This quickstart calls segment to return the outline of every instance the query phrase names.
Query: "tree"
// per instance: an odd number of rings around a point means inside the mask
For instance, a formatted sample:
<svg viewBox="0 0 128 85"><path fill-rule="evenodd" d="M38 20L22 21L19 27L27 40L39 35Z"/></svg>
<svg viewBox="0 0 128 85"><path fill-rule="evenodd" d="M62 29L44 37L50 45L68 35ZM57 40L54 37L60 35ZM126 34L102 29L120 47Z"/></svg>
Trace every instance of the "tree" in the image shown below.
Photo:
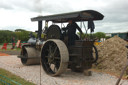
<svg viewBox="0 0 128 85"><path fill-rule="evenodd" d="M0 43L7 43L11 42L12 37L16 37L15 33L11 31L7 30L0 30Z"/></svg>
<svg viewBox="0 0 128 85"><path fill-rule="evenodd" d="M15 36L15 43L16 41L17 40L21 40L23 42L24 41L28 41L29 37L29 33L31 32L20 29L17 29L17 31L15 32L7 30L0 30L0 43L10 43L13 41L11 41L13 36L14 38Z"/></svg>
<svg viewBox="0 0 128 85"><path fill-rule="evenodd" d="M15 32L16 36L17 39L23 41L27 41L29 38L29 33L31 32L26 31L23 31L19 32Z"/></svg>
<svg viewBox="0 0 128 85"><path fill-rule="evenodd" d="M99 41L101 38L105 38L105 33L103 32L97 32L93 35L97 38L98 38Z"/></svg>
<svg viewBox="0 0 128 85"><path fill-rule="evenodd" d="M16 29L15 32L20 32L25 31L27 30L21 29Z"/></svg>
<svg viewBox="0 0 128 85"><path fill-rule="evenodd" d="M109 36L104 37L107 39L112 38Z"/></svg>

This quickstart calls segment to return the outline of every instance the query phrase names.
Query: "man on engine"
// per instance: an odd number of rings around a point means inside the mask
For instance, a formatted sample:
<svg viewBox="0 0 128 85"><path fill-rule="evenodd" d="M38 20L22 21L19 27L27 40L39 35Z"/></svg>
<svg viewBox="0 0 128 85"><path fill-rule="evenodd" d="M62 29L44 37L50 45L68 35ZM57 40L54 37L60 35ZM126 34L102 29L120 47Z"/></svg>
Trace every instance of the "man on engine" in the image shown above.
<svg viewBox="0 0 128 85"><path fill-rule="evenodd" d="M76 36L76 28L82 35L83 33L79 26L72 20L68 20L68 24L66 28L63 30L68 30L68 45L70 46L75 44Z"/></svg>

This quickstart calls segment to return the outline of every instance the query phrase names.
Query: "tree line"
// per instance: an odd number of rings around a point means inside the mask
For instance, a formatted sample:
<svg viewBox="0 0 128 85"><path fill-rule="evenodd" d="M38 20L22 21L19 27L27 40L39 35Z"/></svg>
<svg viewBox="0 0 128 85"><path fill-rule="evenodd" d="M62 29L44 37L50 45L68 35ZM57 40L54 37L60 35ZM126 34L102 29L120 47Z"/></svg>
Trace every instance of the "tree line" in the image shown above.
<svg viewBox="0 0 128 85"><path fill-rule="evenodd" d="M13 36L15 38L15 42L17 42L17 40L21 40L23 42L28 40L29 38L29 33L31 32L24 30L20 29L18 30L19 29L15 30L15 32L7 30L0 30L0 43L11 43L12 41Z"/></svg>
<svg viewBox="0 0 128 85"><path fill-rule="evenodd" d="M17 40L21 40L21 42L27 42L29 38L30 31L28 31L21 29L17 29L13 32L14 31L4 30L0 30L0 43L11 43L12 41L12 37L15 37L15 42L17 42ZM99 40L102 38L111 38L104 35L106 34L102 32L96 32L98 33L90 34L83 34L82 36L83 40L85 38L87 38L91 36L94 38L97 38ZM36 36L37 36L36 33L32 33ZM80 34L79 32L78 34Z"/></svg>
<svg viewBox="0 0 128 85"><path fill-rule="evenodd" d="M81 33L78 33L79 37L80 35L82 39L89 39L87 38L91 39L89 38L94 39L95 39L100 41L101 39L102 38L107 39L112 37L108 36L105 36L107 35L103 32L95 32L97 33L87 34L86 33L81 35L79 34Z"/></svg>

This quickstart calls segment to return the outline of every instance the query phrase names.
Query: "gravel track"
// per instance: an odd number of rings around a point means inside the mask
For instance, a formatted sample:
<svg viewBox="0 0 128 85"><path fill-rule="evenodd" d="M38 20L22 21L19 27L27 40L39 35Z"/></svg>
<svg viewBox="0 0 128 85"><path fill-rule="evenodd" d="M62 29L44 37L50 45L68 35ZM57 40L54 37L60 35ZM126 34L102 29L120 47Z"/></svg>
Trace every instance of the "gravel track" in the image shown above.
<svg viewBox="0 0 128 85"><path fill-rule="evenodd" d="M3 68L23 78L26 80L30 81L36 84L36 85L40 85L40 77L41 79L41 85L115 85L115 84L117 80L117 78L113 76L106 74L98 72L92 72L92 76L84 76L83 73L79 73L71 72L71 70L68 70L60 76L58 77L54 77L48 76L43 70L41 66L41 78L40 75L40 65L24 66L21 64L19 57L18 59L17 56L0 56L0 68ZM128 80L121 80L121 85L128 85Z"/></svg>

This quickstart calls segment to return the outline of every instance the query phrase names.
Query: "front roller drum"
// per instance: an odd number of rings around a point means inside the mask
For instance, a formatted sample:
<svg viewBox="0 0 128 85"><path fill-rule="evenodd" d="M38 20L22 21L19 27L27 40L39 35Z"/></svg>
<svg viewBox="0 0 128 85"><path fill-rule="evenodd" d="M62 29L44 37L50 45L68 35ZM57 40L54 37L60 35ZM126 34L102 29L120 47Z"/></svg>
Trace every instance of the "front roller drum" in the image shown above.
<svg viewBox="0 0 128 85"><path fill-rule="evenodd" d="M49 41L48 39L44 45L43 45L41 53L41 60L42 66L44 70L48 75L53 76L57 76L61 74L67 69L69 60L69 55L68 50L66 46L61 40L53 39L49 39Z"/></svg>
<svg viewBox="0 0 128 85"><path fill-rule="evenodd" d="M21 60L21 61L23 65L35 65L40 64L39 52L38 51L37 52L35 48L31 47L23 47L21 51L21 57L22 55Z"/></svg>

